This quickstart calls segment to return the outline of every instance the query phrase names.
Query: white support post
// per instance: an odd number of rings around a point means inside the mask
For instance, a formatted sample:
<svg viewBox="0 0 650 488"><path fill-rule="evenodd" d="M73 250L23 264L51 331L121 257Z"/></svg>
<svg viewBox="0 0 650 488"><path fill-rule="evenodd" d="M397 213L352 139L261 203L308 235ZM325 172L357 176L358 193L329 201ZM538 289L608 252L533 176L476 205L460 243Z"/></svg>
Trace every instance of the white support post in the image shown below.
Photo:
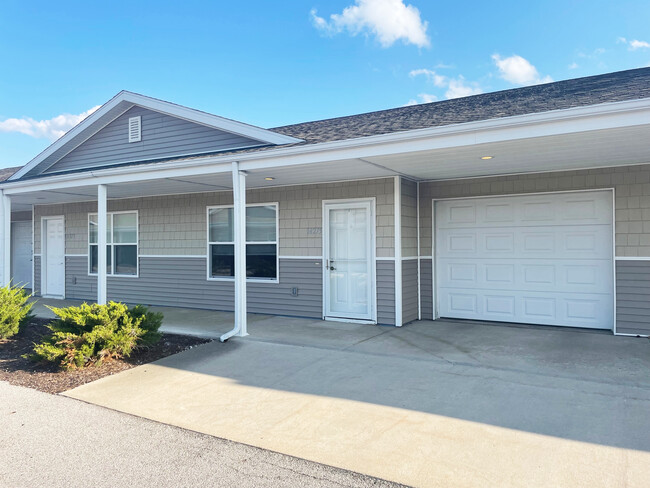
<svg viewBox="0 0 650 488"><path fill-rule="evenodd" d="M246 180L245 182L246 173L239 170L239 166L238 162L232 162L234 230L234 253L235 273L234 282L235 286L234 321L234 328L220 337L221 342L227 341L230 337L237 336L243 337L248 335L247 330L246 271Z"/></svg>
<svg viewBox="0 0 650 488"><path fill-rule="evenodd" d="M107 259L107 190L106 185L98 185L98 248L97 299L97 303L101 305L106 304L107 300L107 271L106 267Z"/></svg>
<svg viewBox="0 0 650 488"><path fill-rule="evenodd" d="M395 237L394 249L395 259L395 325L399 327L403 326L402 305L402 253L401 230L401 180L400 176L394 176L394 219L395 227L394 231Z"/></svg>
<svg viewBox="0 0 650 488"><path fill-rule="evenodd" d="M2 191L2 252L3 272L2 285L9 285L11 281L11 198Z"/></svg>
<svg viewBox="0 0 650 488"><path fill-rule="evenodd" d="M418 304L418 320L422 320L421 305L421 258L420 225L420 183L418 180L416 183L416 222L417 250L417 282Z"/></svg>

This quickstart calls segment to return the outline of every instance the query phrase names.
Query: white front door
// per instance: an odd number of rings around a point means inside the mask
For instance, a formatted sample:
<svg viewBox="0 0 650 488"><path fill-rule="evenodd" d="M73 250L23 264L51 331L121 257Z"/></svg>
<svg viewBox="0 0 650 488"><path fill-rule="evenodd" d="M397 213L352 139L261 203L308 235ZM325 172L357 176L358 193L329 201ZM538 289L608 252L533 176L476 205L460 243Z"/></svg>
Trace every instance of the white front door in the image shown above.
<svg viewBox="0 0 650 488"><path fill-rule="evenodd" d="M43 231L45 235L43 254L44 259L43 268L43 289L42 294L48 296L64 297L65 291L65 243L64 222L62 217L44 219Z"/></svg>
<svg viewBox="0 0 650 488"><path fill-rule="evenodd" d="M324 281L324 305L325 318L362 320L373 321L374 274L373 270L374 258L374 217L372 201L354 201L356 202L324 203L324 262L325 266Z"/></svg>
<svg viewBox="0 0 650 488"><path fill-rule="evenodd" d="M12 284L32 289L31 281L32 277L32 224L30 220L25 222L12 222L11 247L11 264Z"/></svg>
<svg viewBox="0 0 650 488"><path fill-rule="evenodd" d="M614 320L613 239L613 204L611 191L575 192L439 201L435 205L436 235L436 266L439 315L444 317L606 329L612 329Z"/></svg>

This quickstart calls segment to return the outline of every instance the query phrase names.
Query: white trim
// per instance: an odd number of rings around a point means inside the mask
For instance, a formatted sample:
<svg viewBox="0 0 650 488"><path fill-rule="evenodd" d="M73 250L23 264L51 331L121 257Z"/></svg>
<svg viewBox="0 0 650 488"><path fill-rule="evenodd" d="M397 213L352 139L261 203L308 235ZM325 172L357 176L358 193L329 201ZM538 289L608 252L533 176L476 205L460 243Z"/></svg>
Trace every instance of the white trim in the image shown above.
<svg viewBox="0 0 650 488"><path fill-rule="evenodd" d="M35 246L35 211L33 203L31 206L31 235L32 257L32 264L31 268L32 276L31 285L32 295L34 295L35 291Z"/></svg>
<svg viewBox="0 0 650 488"><path fill-rule="evenodd" d="M378 261L395 261L395 257L375 257L375 260Z"/></svg>
<svg viewBox="0 0 650 488"><path fill-rule="evenodd" d="M416 184L416 228L417 250L417 277L418 311L418 320L421 320L422 315L421 310L421 266L420 251L421 253L420 244L421 246L420 239L420 185L419 180Z"/></svg>
<svg viewBox="0 0 650 488"><path fill-rule="evenodd" d="M106 243L107 246L110 246L111 252L111 273L106 274L107 278L115 277L122 278L139 278L139 221L139 209L134 210L126 210L107 212L107 222L110 218L111 226L111 243ZM112 234L114 230L113 221L113 216L121 214L130 214L135 212L136 216L136 243L114 243ZM115 262L113 249L115 245L136 246L136 272L134 275L126 274L118 274L114 272ZM99 215L99 212L88 212L87 217L87 246L89 250L88 254L81 254L80 256L88 256L87 271L87 276L97 277L99 273L92 273L90 270L91 265L90 258L90 215ZM99 238L97 243L93 243L92 245L97 245L99 250ZM99 259L98 261L98 268L99 266Z"/></svg>
<svg viewBox="0 0 650 488"><path fill-rule="evenodd" d="M435 320L439 318L439 308L437 292L437 282L436 275L437 271L436 262L436 221L435 216L436 214L435 199L432 199L431 206L432 204L431 225L431 250L432 254L431 259L432 303L432 320Z"/></svg>
<svg viewBox="0 0 650 488"><path fill-rule="evenodd" d="M12 281L11 245L11 236L12 232L11 223L11 212L12 206L11 197L7 195L0 189L0 195L2 212L1 216L2 220L2 258L3 266L2 285L10 285Z"/></svg>
<svg viewBox="0 0 650 488"><path fill-rule="evenodd" d="M433 256L420 256L419 259L422 260L429 259L433 259Z"/></svg>
<svg viewBox="0 0 650 488"><path fill-rule="evenodd" d="M213 128L271 144L286 144L302 142L302 140L265 129L168 102L127 91L121 91L83 121L74 127L11 177L11 180L19 179L58 150L62 148L71 140L90 128L96 123L101 123L101 119L107 115L110 111L125 103L131 104L127 110L136 105L155 111Z"/></svg>
<svg viewBox="0 0 650 488"><path fill-rule="evenodd" d="M473 122L320 143L274 148L263 151L254 151L237 155L241 170L250 170L328 162L415 152L435 149L468 146L485 143L634 126L646 124L650 105L650 98L632 101L616 102ZM31 162L1 185L12 194L21 193L42 189L69 188L91 184L106 184L140 180L150 178L152 174L159 178L208 174L230 171L233 155L221 155L128 167L110 168L96 171L45 177L34 180L14 181L30 169Z"/></svg>
<svg viewBox="0 0 650 488"><path fill-rule="evenodd" d="M611 222L612 228L612 246L611 250L612 264L612 277L613 323L611 329L600 329L603 330L611 330L614 335L619 335L616 331L617 310L616 295L616 274L615 263L617 259L615 250L616 246L615 239L616 234L615 227L616 222L615 213L615 188L610 187L608 188L594 188L574 190L545 191L502 194L494 194L463 197L437 198L432 198L432 252L433 256L432 260L433 272L433 291L434 307L438 310L438 305L436 302L436 284L435 273L436 269L435 265L436 261L435 244L435 216L436 212L435 205L436 201L464 200L494 198L517 196L527 196L557 194L611 191L612 203L612 218ZM434 315L434 319L437 318L437 310Z"/></svg>
<svg viewBox="0 0 650 488"><path fill-rule="evenodd" d="M276 277L272 278L246 277L247 282L280 284L280 275L279 250L280 246L279 237L279 211L280 207L279 202L268 202L264 203L256 203L246 204L246 208L255 207L274 206L276 217L276 241L249 241L245 240L244 245L251 244L263 244L276 246ZM234 205L214 205L206 207L206 253L205 257L206 261L206 277L207 281L218 281L235 282L235 276L221 276L215 277L211 276L210 257L210 246L220 244L231 245L235 245L234 241L230 242L225 241L219 242L210 242L210 209L227 208L233 209L234 215Z"/></svg>
<svg viewBox="0 0 650 488"><path fill-rule="evenodd" d="M42 257L42 254L40 253L36 253L35 252L34 257L40 257L38 258Z"/></svg>
<svg viewBox="0 0 650 488"><path fill-rule="evenodd" d="M623 256L616 256L613 258L617 261L650 261L650 257L643 257Z"/></svg>
<svg viewBox="0 0 650 488"><path fill-rule="evenodd" d="M322 200L321 204L322 210L321 221L323 225L322 240L323 255L320 259L322 272L322 314L323 320L369 324L377 324L377 294L376 271L376 221L377 217L376 204L376 197L360 197L358 198L330 199ZM369 294L370 299L369 306L369 318L354 319L334 316L328 314L329 287L329 279L326 268L329 263L329 221L328 208L367 208L369 212L368 228L369 236L368 248L369 280L370 287Z"/></svg>
<svg viewBox="0 0 650 488"><path fill-rule="evenodd" d="M208 256L204 255L176 255L154 254L140 254L139 253L138 258L197 258L204 259Z"/></svg>
<svg viewBox="0 0 650 488"><path fill-rule="evenodd" d="M417 256L404 256L400 259L403 261L412 260L416 260L420 258Z"/></svg>
<svg viewBox="0 0 650 488"><path fill-rule="evenodd" d="M40 292L41 296L65 299L66 283L65 249L66 245L65 238L65 215L50 215L46 216L41 216L41 253L37 256L41 257L40 270L40 282L41 280ZM47 280L47 257L46 248L47 235L45 227L47 220L57 220L59 218L63 224L63 247L64 251L63 278L63 295L52 295L47 293L46 278Z"/></svg>
<svg viewBox="0 0 650 488"><path fill-rule="evenodd" d="M88 254L81 254L67 253L63 255L65 258L72 257L84 257L88 258Z"/></svg>
<svg viewBox="0 0 650 488"><path fill-rule="evenodd" d="M286 256L282 255L278 257L280 258L278 259L283 259L302 260L321 260L324 258L321 256Z"/></svg>
<svg viewBox="0 0 650 488"><path fill-rule="evenodd" d="M402 276L402 260L401 225L401 181L399 176L394 176L394 253L395 257L394 278L395 287L394 291L395 299L395 326L400 327L403 325L402 287L403 283Z"/></svg>

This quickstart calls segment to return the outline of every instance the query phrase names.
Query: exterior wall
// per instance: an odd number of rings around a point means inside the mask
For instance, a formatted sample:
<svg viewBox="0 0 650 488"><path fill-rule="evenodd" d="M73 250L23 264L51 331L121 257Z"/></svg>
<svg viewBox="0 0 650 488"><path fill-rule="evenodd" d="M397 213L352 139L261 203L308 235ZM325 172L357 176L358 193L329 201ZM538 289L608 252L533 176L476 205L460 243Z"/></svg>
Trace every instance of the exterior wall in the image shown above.
<svg viewBox="0 0 650 488"><path fill-rule="evenodd" d="M417 186L415 182L401 178L401 227L402 257L415 257L418 255L417 244Z"/></svg>
<svg viewBox="0 0 650 488"><path fill-rule="evenodd" d="M45 171L47 173L114 164L127 161L146 160L192 154L215 152L230 149L262 145L261 142L157 112L140 107L133 107L84 142ZM142 141L133 143L128 143L128 118L141 115Z"/></svg>
<svg viewBox="0 0 650 488"><path fill-rule="evenodd" d="M378 323L384 325L395 325L395 260L378 260L376 264L377 298L377 315Z"/></svg>
<svg viewBox="0 0 650 488"><path fill-rule="evenodd" d="M394 179L384 179L251 190L247 192L247 203L277 202L279 209L279 283L249 282L248 287L248 307L251 312L322 318L322 200L374 197L376 201L377 257L382 258L376 262L377 281L378 323L395 324L394 257ZM108 211L138 210L139 219L139 277L107 277L108 298L125 302L225 310L232 310L234 303L234 282L207 280L207 206L232 204L232 192L213 192L108 201ZM35 254L41 253L41 216L61 215L65 216L66 298L96 300L97 277L88 275L88 213L96 212L96 202L35 206ZM40 289L40 256L34 279ZM291 288L298 288L298 296L291 296Z"/></svg>
<svg viewBox="0 0 650 488"><path fill-rule="evenodd" d="M434 320L433 305L433 264L431 259L421 259L420 264L420 281L421 303L421 316L423 320Z"/></svg>
<svg viewBox="0 0 650 488"><path fill-rule="evenodd" d="M649 334L648 320L642 313L642 303L647 303L644 293L645 287L650 287L650 273L633 273L632 268L643 269L649 264L643 259L650 257L650 164L623 167L588 170L531 174L420 183L420 216L421 256L432 256L432 199L457 198L482 196L577 190L614 188L615 196L615 257L640 257L638 261L616 261L617 320L617 333ZM424 302L424 298L430 292L423 289L423 318L432 312L432 306ZM425 276L423 267L422 284L431 279ZM635 288L639 293L632 293Z"/></svg>
<svg viewBox="0 0 650 488"><path fill-rule="evenodd" d="M403 324L413 321L418 319L418 259L407 259L402 261L402 320Z"/></svg>
<svg viewBox="0 0 650 488"><path fill-rule="evenodd" d="M620 260L616 264L616 279L617 295L616 299L617 317L617 333L650 335L650 261Z"/></svg>
<svg viewBox="0 0 650 488"><path fill-rule="evenodd" d="M377 257L394 257L394 218L393 179L379 179L316 185L307 185L248 190L247 203L279 202L279 228L280 256L322 256L322 200L370 197L376 198ZM207 206L232 204L232 192L226 191L130 199L108 200L108 211L139 210L139 255L172 255L205 256L207 252ZM64 215L66 231L66 254L87 254L88 213L96 212L96 202L40 206L35 206L35 252L40 254L41 238L41 217L51 215Z"/></svg>

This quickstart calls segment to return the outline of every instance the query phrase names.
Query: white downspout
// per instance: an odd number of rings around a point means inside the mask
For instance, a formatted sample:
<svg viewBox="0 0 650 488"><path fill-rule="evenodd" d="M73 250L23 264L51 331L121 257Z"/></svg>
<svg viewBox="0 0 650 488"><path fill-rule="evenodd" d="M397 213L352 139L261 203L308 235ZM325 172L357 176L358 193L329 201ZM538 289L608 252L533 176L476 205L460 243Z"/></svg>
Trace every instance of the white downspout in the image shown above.
<svg viewBox="0 0 650 488"><path fill-rule="evenodd" d="M236 336L243 337L248 335L247 330L246 276L246 180L245 182L246 173L239 170L239 162L232 162L233 194L234 232L234 253L235 273L234 282L235 286L234 319L234 328L220 337L220 342L225 342L231 337Z"/></svg>
<svg viewBox="0 0 650 488"><path fill-rule="evenodd" d="M107 190L106 185L101 184L97 186L98 194L98 236L97 240L98 244L97 287L97 303L101 305L106 304L107 300L107 273L106 269L107 257Z"/></svg>

